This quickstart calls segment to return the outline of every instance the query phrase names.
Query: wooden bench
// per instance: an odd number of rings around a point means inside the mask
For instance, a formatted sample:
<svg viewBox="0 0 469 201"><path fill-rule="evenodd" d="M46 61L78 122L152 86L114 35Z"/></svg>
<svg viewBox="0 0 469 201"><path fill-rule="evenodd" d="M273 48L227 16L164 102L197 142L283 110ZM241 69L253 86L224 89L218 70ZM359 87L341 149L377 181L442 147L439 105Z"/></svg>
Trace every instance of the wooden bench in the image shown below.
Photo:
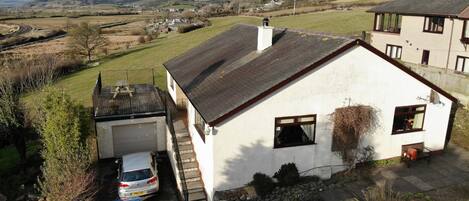
<svg viewBox="0 0 469 201"><path fill-rule="evenodd" d="M402 145L402 149L401 160L402 162L406 163L407 167L410 167L412 163L417 162L415 161L426 160L429 164L432 156L431 152L433 152L428 148L424 146L424 143L418 143L414 144Z"/></svg>

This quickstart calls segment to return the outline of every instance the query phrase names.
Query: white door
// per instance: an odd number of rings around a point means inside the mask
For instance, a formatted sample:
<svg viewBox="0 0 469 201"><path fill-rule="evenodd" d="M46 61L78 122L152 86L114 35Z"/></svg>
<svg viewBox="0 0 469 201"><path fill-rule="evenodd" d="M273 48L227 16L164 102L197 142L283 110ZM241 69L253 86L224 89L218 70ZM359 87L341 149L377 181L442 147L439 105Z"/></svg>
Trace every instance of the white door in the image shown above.
<svg viewBox="0 0 469 201"><path fill-rule="evenodd" d="M157 131L156 121L151 123L147 123L126 125L114 126L112 127L113 143L114 153L114 157L119 157L126 154L138 152L149 151L157 151L157 136L156 129Z"/></svg>

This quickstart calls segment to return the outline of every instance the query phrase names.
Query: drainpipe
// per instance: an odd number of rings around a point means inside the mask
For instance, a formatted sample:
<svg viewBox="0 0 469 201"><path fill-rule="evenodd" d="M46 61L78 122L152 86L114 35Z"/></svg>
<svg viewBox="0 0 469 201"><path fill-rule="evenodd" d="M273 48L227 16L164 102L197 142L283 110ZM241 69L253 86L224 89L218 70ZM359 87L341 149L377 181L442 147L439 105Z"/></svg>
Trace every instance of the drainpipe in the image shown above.
<svg viewBox="0 0 469 201"><path fill-rule="evenodd" d="M450 56L451 54L452 43L454 31L454 20L455 22L454 18L450 18L450 19L452 22L451 32L449 45L447 58L446 69L450 68L449 67Z"/></svg>

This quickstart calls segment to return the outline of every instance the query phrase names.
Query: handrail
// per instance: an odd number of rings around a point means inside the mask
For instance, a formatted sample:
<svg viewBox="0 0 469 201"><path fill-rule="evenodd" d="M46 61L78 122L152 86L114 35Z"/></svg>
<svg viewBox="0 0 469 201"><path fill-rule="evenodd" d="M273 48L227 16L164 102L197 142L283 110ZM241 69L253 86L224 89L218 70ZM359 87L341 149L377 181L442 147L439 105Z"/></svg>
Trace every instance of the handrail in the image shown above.
<svg viewBox="0 0 469 201"><path fill-rule="evenodd" d="M187 184L186 182L184 170L182 165L182 161L179 150L176 134L174 128L172 116L172 113L175 109L173 105L170 105L169 101L167 101L167 96L168 98L169 94L165 93L164 100L166 107L167 123L171 136L173 143L173 149L176 155L176 159L180 177L182 188L182 192L183 200L188 201L188 194Z"/></svg>

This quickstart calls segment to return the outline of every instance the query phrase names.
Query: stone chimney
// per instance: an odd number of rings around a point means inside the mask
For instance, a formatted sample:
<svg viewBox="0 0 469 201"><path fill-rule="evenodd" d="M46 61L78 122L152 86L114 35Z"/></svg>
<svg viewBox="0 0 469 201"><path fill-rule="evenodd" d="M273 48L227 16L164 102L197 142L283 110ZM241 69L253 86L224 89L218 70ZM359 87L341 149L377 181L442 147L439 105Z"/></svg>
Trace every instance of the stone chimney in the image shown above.
<svg viewBox="0 0 469 201"><path fill-rule="evenodd" d="M258 40L257 51L260 52L272 46L273 30L274 28L269 26L269 19L264 17L262 26L259 26L258 29Z"/></svg>

